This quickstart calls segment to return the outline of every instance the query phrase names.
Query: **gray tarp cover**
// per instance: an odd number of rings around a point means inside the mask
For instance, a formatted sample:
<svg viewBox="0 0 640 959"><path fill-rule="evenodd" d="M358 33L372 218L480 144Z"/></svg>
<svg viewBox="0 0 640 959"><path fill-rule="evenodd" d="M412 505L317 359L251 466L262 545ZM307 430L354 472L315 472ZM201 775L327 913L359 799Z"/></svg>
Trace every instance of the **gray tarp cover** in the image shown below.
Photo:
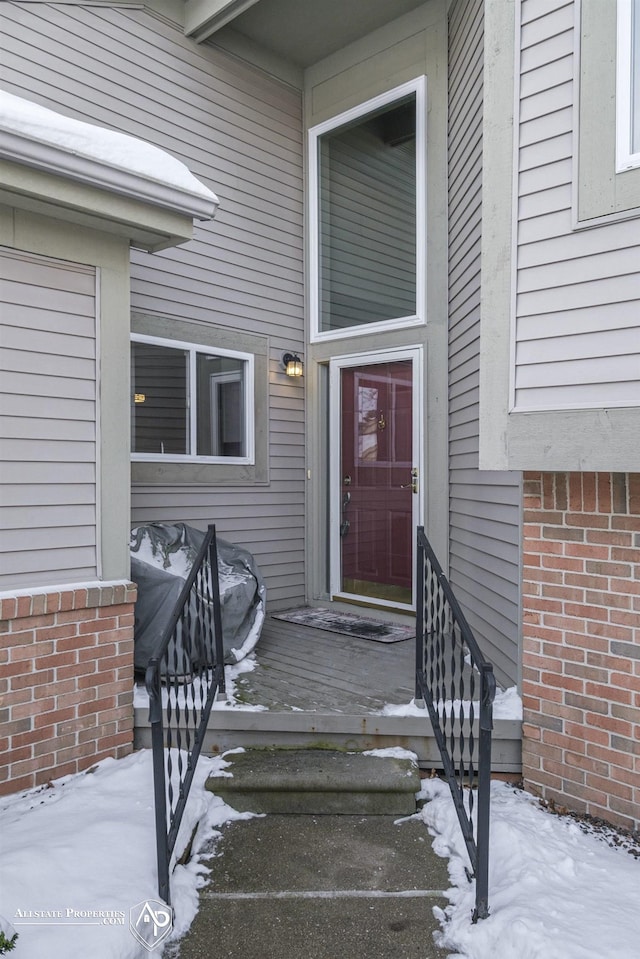
<svg viewBox="0 0 640 959"><path fill-rule="evenodd" d="M134 660L136 670L144 671L155 651L206 534L184 524L155 523L136 527L131 534L131 577L138 587L138 597L135 609ZM223 642L226 663L234 663L245 657L256 646L264 618L266 588L253 558L248 551L217 538L219 580L222 608Z"/></svg>

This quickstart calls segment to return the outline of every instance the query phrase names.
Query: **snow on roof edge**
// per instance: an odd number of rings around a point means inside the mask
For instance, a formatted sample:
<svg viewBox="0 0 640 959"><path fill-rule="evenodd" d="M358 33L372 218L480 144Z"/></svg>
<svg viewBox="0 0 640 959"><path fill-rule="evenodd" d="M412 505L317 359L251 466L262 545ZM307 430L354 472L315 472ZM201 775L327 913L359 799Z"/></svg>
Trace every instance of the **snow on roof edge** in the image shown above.
<svg viewBox="0 0 640 959"><path fill-rule="evenodd" d="M23 164L66 176L152 203L178 210L200 219L209 219L214 216L218 203L216 195L192 174L184 163L158 147L132 136L64 116L54 111L4 91L0 91L0 155Z"/></svg>

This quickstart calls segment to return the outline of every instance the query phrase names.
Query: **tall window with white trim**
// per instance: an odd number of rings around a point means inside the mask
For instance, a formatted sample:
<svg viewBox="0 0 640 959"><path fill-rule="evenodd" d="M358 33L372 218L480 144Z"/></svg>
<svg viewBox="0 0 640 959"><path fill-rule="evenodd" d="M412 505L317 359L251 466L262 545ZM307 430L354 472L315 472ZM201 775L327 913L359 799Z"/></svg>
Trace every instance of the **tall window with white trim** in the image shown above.
<svg viewBox="0 0 640 959"><path fill-rule="evenodd" d="M616 170L620 172L640 166L640 0L618 0L617 49L617 133Z"/></svg>
<svg viewBox="0 0 640 959"><path fill-rule="evenodd" d="M225 462L253 463L253 355L226 350L206 350L193 344L133 334L131 348L132 410L132 459L137 460L153 460Z"/></svg>
<svg viewBox="0 0 640 959"><path fill-rule="evenodd" d="M397 327L424 321L425 228L425 78L419 78L313 127L309 132L311 282L312 340L366 333L375 328Z"/></svg>

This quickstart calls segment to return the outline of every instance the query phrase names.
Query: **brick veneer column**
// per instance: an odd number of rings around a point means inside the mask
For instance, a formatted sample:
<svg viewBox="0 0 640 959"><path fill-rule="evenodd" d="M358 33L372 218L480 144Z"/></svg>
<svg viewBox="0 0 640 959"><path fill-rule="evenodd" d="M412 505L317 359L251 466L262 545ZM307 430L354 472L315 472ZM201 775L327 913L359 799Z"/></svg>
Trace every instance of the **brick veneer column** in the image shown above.
<svg viewBox="0 0 640 959"><path fill-rule="evenodd" d="M524 706L523 771L527 789L570 808L631 828L640 827L640 474L597 473L528 473L524 474L523 597L523 702Z"/></svg>
<svg viewBox="0 0 640 959"><path fill-rule="evenodd" d="M132 583L36 592L0 600L0 795L43 784L50 779L81 771L108 756L122 757L133 749L133 631L136 588Z"/></svg>

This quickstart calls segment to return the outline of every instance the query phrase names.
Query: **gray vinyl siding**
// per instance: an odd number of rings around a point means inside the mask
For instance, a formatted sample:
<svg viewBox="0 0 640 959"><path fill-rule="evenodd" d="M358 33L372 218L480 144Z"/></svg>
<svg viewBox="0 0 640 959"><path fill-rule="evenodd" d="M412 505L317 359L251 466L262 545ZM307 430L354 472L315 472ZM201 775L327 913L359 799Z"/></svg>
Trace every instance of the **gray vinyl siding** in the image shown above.
<svg viewBox="0 0 640 959"><path fill-rule="evenodd" d="M451 583L485 655L493 662L499 682L510 686L518 681L520 477L515 473L479 471L478 458L482 148L483 3L479 0L460 0L450 10L449 43L449 371L450 543L449 570Z"/></svg>
<svg viewBox="0 0 640 959"><path fill-rule="evenodd" d="M211 223L196 223L194 240L179 248L152 255L132 250L131 283L132 309L138 313L259 334L269 338L269 448L268 483L245 486L143 485L133 483L132 522L182 521L201 527L215 521L220 535L252 550L266 579L270 607L293 605L304 598L304 386L285 378L281 364L283 351L303 352L302 165L301 95L210 45L199 46L183 36L181 27L147 10L72 5L3 3L0 78L3 88L67 114L141 137L176 156L220 198L219 211Z"/></svg>
<svg viewBox="0 0 640 959"><path fill-rule="evenodd" d="M44 584L59 584L97 578L97 498L96 475L97 433L96 358L96 269L0 248L0 458L2 465L0 482L0 590Z"/></svg>
<svg viewBox="0 0 640 959"><path fill-rule="evenodd" d="M572 229L572 166L574 42L574 3L557 0L553 4L539 0L524 0L522 7L520 81L517 280L514 409L519 410L553 410L640 405L640 236L637 219L600 225L586 231Z"/></svg>

